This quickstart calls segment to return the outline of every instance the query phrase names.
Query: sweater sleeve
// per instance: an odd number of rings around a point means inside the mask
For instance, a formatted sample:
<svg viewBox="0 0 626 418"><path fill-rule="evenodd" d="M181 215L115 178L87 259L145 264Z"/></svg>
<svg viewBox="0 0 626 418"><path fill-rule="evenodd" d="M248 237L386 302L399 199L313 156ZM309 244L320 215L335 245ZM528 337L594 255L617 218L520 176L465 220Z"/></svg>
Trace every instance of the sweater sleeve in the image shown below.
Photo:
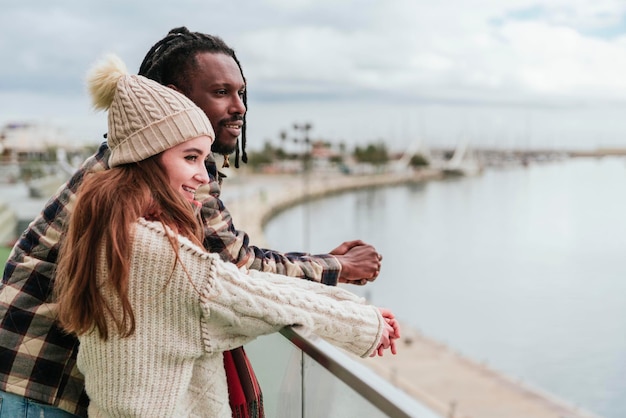
<svg viewBox="0 0 626 418"><path fill-rule="evenodd" d="M259 336L275 332L286 326L300 326L315 333L335 345L362 357L370 355L379 345L385 323L379 310L374 306L367 304L365 300L341 288L326 286L316 282L301 280L271 273L254 271L245 274L233 264L225 262L216 254L206 252L179 235L179 254L181 265L187 273L199 303L201 328L204 350L208 353L222 352L242 345ZM165 249L170 247L161 224L142 220L138 223L153 231L140 237L143 247L152 239L162 242L159 247Z"/></svg>
<svg viewBox="0 0 626 418"><path fill-rule="evenodd" d="M305 281L270 273L252 271L248 274L244 274L233 265L222 261L216 257L212 257L212 262L210 279L201 297L201 301L207 320L205 324L207 331L205 342L208 351L223 351L225 347L216 346L215 341L233 341L235 346L239 346L242 338L246 342L258 336L275 332L285 326L299 326L313 332L335 345L362 357L370 355L379 345L384 325L384 321L378 309L344 289L325 286L315 282ZM221 337L214 340L210 337L217 334Z"/></svg>

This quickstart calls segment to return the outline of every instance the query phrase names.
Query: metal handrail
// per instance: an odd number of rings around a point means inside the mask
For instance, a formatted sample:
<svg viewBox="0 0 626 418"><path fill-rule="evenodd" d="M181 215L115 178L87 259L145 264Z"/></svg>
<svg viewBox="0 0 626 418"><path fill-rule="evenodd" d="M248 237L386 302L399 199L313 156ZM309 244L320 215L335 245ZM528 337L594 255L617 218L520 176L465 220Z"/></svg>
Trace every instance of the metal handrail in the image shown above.
<svg viewBox="0 0 626 418"><path fill-rule="evenodd" d="M345 354L317 336L306 336L292 327L285 327L280 332L284 337L336 377L368 401L386 415L393 418L437 417L439 416L414 400L369 369L355 361Z"/></svg>

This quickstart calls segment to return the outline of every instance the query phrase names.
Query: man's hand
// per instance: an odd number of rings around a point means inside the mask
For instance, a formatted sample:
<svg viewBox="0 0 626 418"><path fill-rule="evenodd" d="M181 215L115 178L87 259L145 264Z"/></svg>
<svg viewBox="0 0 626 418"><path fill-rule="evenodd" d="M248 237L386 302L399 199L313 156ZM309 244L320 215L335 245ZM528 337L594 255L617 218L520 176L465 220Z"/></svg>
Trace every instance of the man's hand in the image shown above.
<svg viewBox="0 0 626 418"><path fill-rule="evenodd" d="M373 281L377 278L380 271L382 256L378 253L374 247L360 240L344 242L329 253L335 256L342 266L341 273L338 281L341 283L348 283L360 285L364 285L369 281Z"/></svg>

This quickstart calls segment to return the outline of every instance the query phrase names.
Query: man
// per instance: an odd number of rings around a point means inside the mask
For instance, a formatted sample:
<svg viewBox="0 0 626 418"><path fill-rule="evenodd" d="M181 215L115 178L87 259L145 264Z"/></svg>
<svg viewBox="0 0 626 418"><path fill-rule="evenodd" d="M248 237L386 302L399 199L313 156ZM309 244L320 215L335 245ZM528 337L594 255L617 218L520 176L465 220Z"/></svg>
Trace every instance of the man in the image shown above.
<svg viewBox="0 0 626 418"><path fill-rule="evenodd" d="M181 92L193 100L207 115L217 136L211 151L223 155L227 164L229 154L236 152L235 166L239 165L239 148L238 137L242 138L242 159L246 163L246 129L245 118L247 102L246 84L240 64L233 50L224 43L220 38L196 32L191 32L184 27L171 30L166 37L153 46L142 62L138 73ZM203 203L203 213L209 225L229 225L227 229L207 231L207 248L220 253L224 259L252 269L271 271L291 276L319 280L326 284L334 285L338 282L357 281L362 284L377 277L380 265L380 260L374 248L359 241L346 242L329 254L311 258L300 253L282 254L248 246L248 237L233 228L230 216L219 199L213 199ZM212 157L207 165L211 177L210 193L214 198L219 198L222 178L216 167L215 161Z"/></svg>
<svg viewBox="0 0 626 418"><path fill-rule="evenodd" d="M86 171L108 169L108 144L103 143L96 154L88 159L29 226L15 245L5 267L0 295L0 397L19 397L36 410L51 405L69 413L65 416L86 416L87 399L83 379L75 364L78 345L75 337L62 332L55 320L55 300L52 291L60 242L65 232L66 219L72 210L76 191ZM189 32L186 28L175 28L150 50L141 66L140 73L189 96L209 117L216 134L214 152L225 156L236 150L236 166L239 162L238 136L242 139L242 160L246 162L245 143L246 84L240 65L233 51L221 39L207 35ZM209 193L202 203L202 214L205 224L205 246L225 259L242 267L280 273L333 285L339 282L363 282L377 278L381 258L374 248L359 241L343 243L329 254L316 256L299 253L281 253L249 246L248 236L234 228L230 215L219 198L221 178L214 160L207 163L211 179Z"/></svg>

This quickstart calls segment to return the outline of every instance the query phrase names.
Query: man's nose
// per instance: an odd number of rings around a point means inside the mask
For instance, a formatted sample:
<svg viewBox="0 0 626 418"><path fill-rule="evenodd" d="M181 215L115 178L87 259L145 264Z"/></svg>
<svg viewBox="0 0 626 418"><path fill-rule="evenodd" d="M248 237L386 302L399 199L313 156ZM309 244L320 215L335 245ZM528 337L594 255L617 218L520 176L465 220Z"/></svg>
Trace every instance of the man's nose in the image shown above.
<svg viewBox="0 0 626 418"><path fill-rule="evenodd" d="M231 105L229 111L230 114L239 114L244 115L246 112L246 107L242 96L236 95L231 102Z"/></svg>

